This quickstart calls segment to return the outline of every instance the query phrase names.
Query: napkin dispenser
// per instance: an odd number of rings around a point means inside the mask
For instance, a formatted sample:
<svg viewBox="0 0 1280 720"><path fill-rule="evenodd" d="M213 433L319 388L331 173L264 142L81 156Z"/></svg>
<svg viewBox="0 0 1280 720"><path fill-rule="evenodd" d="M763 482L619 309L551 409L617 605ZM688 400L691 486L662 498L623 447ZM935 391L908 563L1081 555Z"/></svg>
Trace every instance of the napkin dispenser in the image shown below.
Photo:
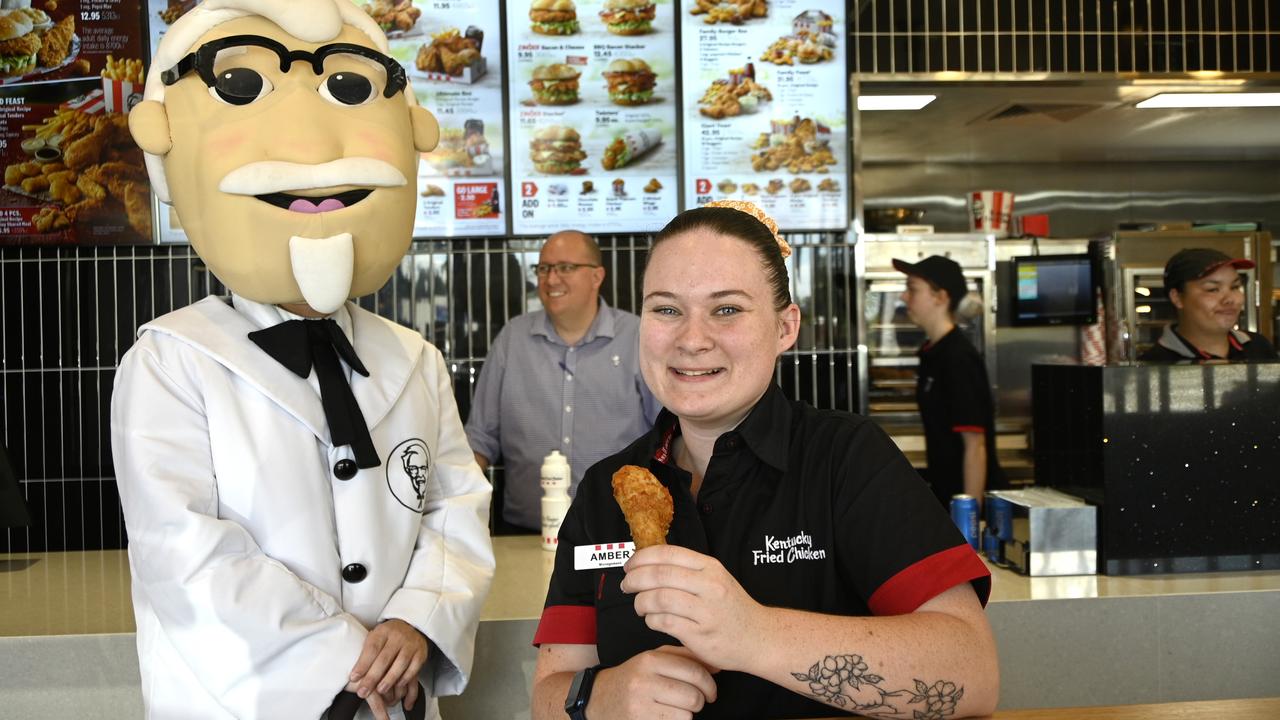
<svg viewBox="0 0 1280 720"><path fill-rule="evenodd" d="M1089 505L1080 499L1052 489L1039 487L1017 490L992 491L986 494L987 536L983 544L998 552L998 558L991 558L1023 574L1034 576L1095 575L1097 568L1097 508Z"/></svg>

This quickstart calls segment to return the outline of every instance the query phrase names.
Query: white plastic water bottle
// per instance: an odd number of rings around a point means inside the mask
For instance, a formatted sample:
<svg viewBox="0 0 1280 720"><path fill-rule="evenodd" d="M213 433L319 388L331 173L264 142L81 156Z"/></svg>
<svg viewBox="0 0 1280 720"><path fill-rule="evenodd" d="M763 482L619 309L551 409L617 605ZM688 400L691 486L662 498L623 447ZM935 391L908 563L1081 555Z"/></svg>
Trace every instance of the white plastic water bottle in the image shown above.
<svg viewBox="0 0 1280 720"><path fill-rule="evenodd" d="M544 550L555 551L558 545L558 532L571 502L568 492L571 481L570 467L567 459L558 451L554 450L544 458L540 474L543 496L541 500L541 508L542 546Z"/></svg>

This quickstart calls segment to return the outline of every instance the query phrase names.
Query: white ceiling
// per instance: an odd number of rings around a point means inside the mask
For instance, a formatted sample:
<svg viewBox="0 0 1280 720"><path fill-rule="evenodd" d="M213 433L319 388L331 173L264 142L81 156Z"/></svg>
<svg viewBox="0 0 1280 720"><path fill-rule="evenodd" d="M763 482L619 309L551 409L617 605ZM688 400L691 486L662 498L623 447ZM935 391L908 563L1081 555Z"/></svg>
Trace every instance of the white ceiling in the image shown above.
<svg viewBox="0 0 1280 720"><path fill-rule="evenodd" d="M860 112L863 163L920 162L1047 162L1280 160L1280 108L1166 109L1136 109L1133 104L1162 92L1202 92L1206 90L1276 92L1280 84L1223 84L1172 82L1146 85L1143 81L1077 82L1020 81L999 83L977 82L927 83L922 82L862 83L861 94L936 94L938 98L922 110ZM1031 112L1001 119L993 117L1015 105Z"/></svg>

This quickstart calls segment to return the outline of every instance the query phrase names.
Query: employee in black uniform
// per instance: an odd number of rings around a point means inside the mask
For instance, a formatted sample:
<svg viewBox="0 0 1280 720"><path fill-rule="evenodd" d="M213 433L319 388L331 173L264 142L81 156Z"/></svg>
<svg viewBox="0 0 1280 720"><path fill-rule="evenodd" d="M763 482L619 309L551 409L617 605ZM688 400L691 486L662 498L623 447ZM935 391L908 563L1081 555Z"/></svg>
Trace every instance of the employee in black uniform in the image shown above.
<svg viewBox="0 0 1280 720"><path fill-rule="evenodd" d="M1253 260L1234 258L1214 249L1195 248L1181 250L1170 258L1165 267L1163 278L1165 291L1177 311L1177 322L1166 326L1158 342L1140 356L1139 360L1172 363L1184 362L1277 360L1275 348L1261 335L1236 328L1244 302L1243 282L1239 271L1255 268Z"/></svg>
<svg viewBox="0 0 1280 720"><path fill-rule="evenodd" d="M534 683L532 718L800 718L844 712L959 718L992 712L999 692L996 652L983 607L990 589L990 575L889 438L867 419L788 400L772 381L778 357L796 340L801 314L790 298L782 244L766 215L748 203L693 209L676 217L656 236L643 279L640 355L644 379L665 408L651 432L589 470L564 521L546 604L534 641L540 648ZM610 476L624 464L645 465L672 492L675 512L667 543L636 552L624 567L602 568L588 562L595 548L630 540L628 525L612 496Z"/></svg>
<svg viewBox="0 0 1280 720"><path fill-rule="evenodd" d="M924 330L927 340L918 353L917 399L925 434L927 467L925 476L939 501L946 507L955 494L965 493L981 501L985 490L1003 487L1003 474L998 464L995 443L993 402L986 367L982 357L955 321L956 311L968 291L960 266L951 259L934 255L913 264L897 259L893 260L894 267L909 276L903 298L910 319Z"/></svg>

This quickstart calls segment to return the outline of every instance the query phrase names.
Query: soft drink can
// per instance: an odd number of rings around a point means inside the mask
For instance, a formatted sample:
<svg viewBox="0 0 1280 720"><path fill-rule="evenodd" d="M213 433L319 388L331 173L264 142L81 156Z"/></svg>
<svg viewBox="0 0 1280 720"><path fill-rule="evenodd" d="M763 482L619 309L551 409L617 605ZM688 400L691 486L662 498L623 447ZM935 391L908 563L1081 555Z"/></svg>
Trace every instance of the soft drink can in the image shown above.
<svg viewBox="0 0 1280 720"><path fill-rule="evenodd" d="M1002 541L1008 541L1013 539L1012 504L1006 499L995 493L986 493L985 498L985 511L988 530Z"/></svg>
<svg viewBox="0 0 1280 720"><path fill-rule="evenodd" d="M989 526L982 534L982 541L984 553L990 562L999 565L1004 565L1003 550L1003 543L999 537L992 533L991 529Z"/></svg>
<svg viewBox="0 0 1280 720"><path fill-rule="evenodd" d="M970 545L976 550L980 550L980 539L978 529L978 504L976 498L966 494L957 494L952 497L950 510L952 519Z"/></svg>

